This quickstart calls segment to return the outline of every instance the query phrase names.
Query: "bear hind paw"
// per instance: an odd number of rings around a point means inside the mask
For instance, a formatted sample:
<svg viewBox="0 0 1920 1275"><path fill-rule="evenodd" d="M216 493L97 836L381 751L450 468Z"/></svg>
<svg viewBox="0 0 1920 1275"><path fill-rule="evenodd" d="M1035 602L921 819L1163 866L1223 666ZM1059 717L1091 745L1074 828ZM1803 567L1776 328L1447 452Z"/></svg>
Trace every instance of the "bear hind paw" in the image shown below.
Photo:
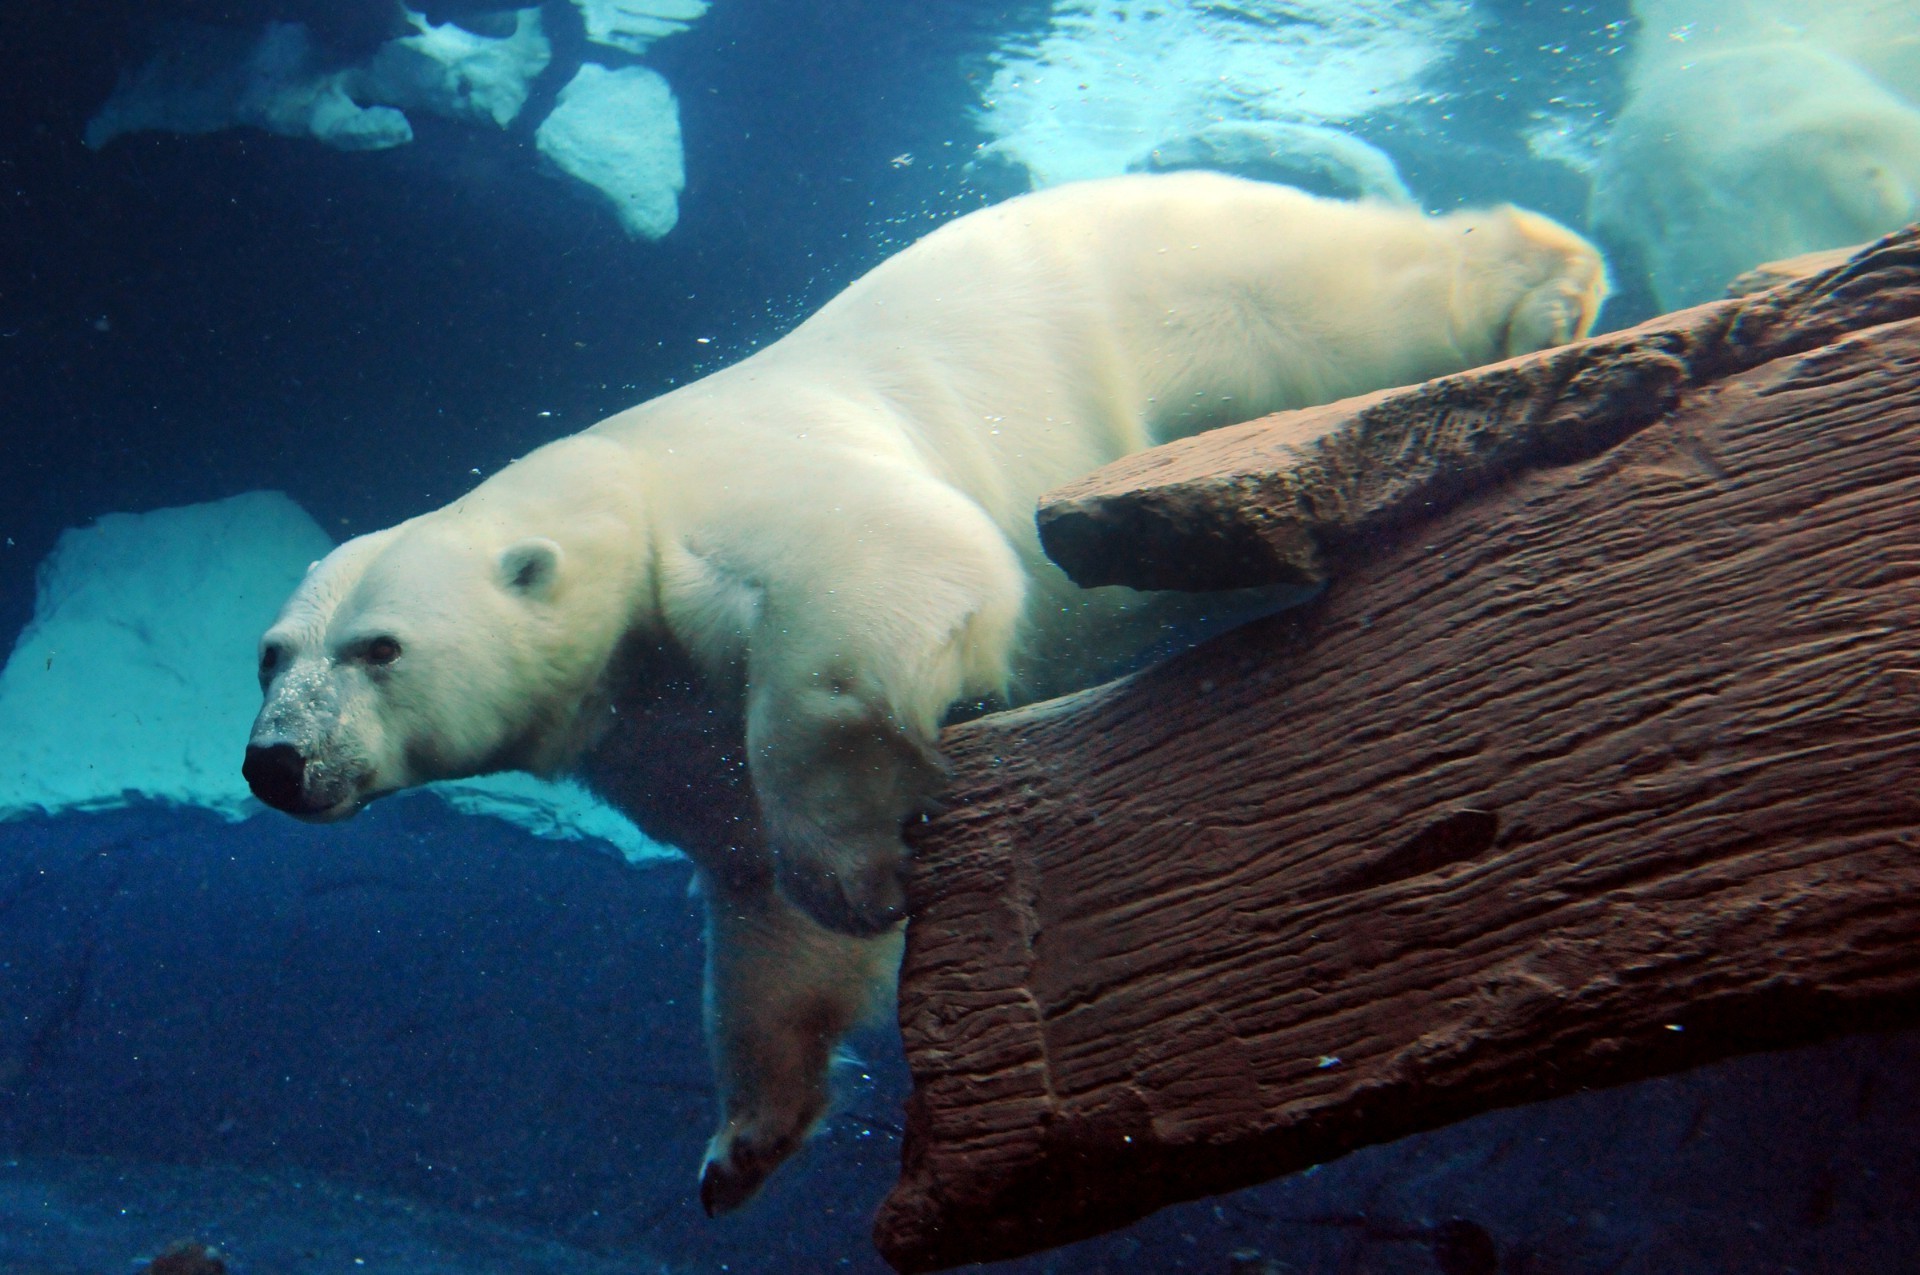
<svg viewBox="0 0 1920 1275"><path fill-rule="evenodd" d="M791 1156L801 1140L797 1137L765 1138L746 1133L721 1133L709 1144L702 1167L699 1190L700 1203L707 1216L716 1217L735 1210L752 1198L778 1166Z"/></svg>

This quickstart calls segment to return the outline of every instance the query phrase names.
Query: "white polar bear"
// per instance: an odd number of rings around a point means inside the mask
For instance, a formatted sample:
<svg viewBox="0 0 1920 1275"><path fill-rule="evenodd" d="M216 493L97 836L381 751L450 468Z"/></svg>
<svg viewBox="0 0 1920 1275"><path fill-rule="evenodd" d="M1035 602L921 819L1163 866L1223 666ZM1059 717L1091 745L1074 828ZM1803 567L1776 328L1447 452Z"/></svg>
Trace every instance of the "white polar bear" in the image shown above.
<svg viewBox="0 0 1920 1275"><path fill-rule="evenodd" d="M825 1110L831 1051L889 990L903 913L901 825L941 787L935 732L956 703L1030 696L1073 683L1130 640L1142 595L1077 589L1040 554L1032 513L1042 491L1137 449L1210 425L1422 379L1584 335L1607 287L1597 252L1548 219L1510 207L1430 219L1405 208L1335 202L1211 173L1117 178L1031 194L952 222L873 270L786 337L734 366L535 451L445 508L346 543L313 568L261 641L264 698L244 770L263 801L309 820L343 819L377 796L429 781L513 768L548 773L577 767L650 833L684 847L695 861L709 911L706 1015L723 1112L703 1165L701 1199L711 1213L739 1205L804 1138Z"/></svg>
<svg viewBox="0 0 1920 1275"><path fill-rule="evenodd" d="M1627 102L1598 157L1590 219L1598 234L1642 255L1656 299L1669 310L1723 296L1731 279L1762 262L1867 241L1920 217L1920 112L1913 99L1920 6L1911 0L1832 0L1820 7L1772 0L1639 0L1643 28L1636 44Z"/></svg>

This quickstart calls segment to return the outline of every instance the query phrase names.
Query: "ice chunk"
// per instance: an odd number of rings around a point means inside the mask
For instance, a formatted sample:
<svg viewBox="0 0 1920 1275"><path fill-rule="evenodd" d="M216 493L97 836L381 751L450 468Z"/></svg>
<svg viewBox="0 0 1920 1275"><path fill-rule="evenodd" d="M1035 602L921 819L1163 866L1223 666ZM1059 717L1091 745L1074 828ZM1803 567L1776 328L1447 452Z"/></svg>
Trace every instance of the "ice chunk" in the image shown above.
<svg viewBox="0 0 1920 1275"><path fill-rule="evenodd" d="M362 106L349 96L339 72L324 72L303 25L277 22L252 35L217 27L186 25L175 30L171 44L138 71L122 78L112 95L88 123L83 140L96 150L122 134L156 130L191 135L249 126L284 136L309 137L343 150L382 149L411 141L412 129L403 113L389 106Z"/></svg>
<svg viewBox="0 0 1920 1275"><path fill-rule="evenodd" d="M631 862L669 856L674 852L645 836L629 819L572 780L545 780L523 772L512 772L432 785L427 789L464 813L499 818L546 838L598 840L609 843Z"/></svg>
<svg viewBox="0 0 1920 1275"><path fill-rule="evenodd" d="M643 54L658 39L680 32L702 17L710 6L707 0L573 0L584 19L587 34L590 41L636 54Z"/></svg>
<svg viewBox="0 0 1920 1275"><path fill-rule="evenodd" d="M342 150L366 150L402 145L414 137L405 111L425 111L454 119L504 127L522 113L533 82L553 59L537 6L497 15L512 20L504 35L485 35L401 9L416 33L388 41L365 63L339 68L316 46L301 23L275 23L254 32L186 23L172 28L168 43L145 66L125 77L88 124L84 140L96 150L122 134L153 130L197 135L246 125L286 136L311 137ZM673 228L685 179L678 106L667 81L650 69L585 63L562 90L553 111L537 132L538 150L562 173L606 195L628 234L658 240ZM706 12L706 0L579 0L592 39L628 52L641 52L654 40L683 29Z"/></svg>
<svg viewBox="0 0 1920 1275"><path fill-rule="evenodd" d="M438 25L407 9L402 12L419 33L385 43L368 64L347 76L355 96L397 107L421 109L444 116L504 127L517 117L527 100L531 83L551 61L551 46L543 30L538 7L514 11L512 34L495 38L474 34L450 22Z"/></svg>
<svg viewBox="0 0 1920 1275"><path fill-rule="evenodd" d="M595 63L583 63L573 80L561 90L555 108L536 132L537 149L566 174L603 193L612 203L617 216L629 234L656 240L666 235L678 220L677 198L685 183L678 104L666 79L648 68L633 65L612 70Z"/></svg>
<svg viewBox="0 0 1920 1275"><path fill-rule="evenodd" d="M309 137L343 150L381 149L411 142L414 132L401 107L505 127L523 108L531 83L551 61L551 46L542 30L537 7L515 11L513 33L502 37L477 36L452 24L434 25L418 14L402 10L418 34L387 42L366 65L337 67L299 23L273 23L255 32L187 23L174 28L168 43L139 70L124 78L86 127L85 142L96 149L123 134L151 130L197 135L246 125L284 136Z"/></svg>
<svg viewBox="0 0 1920 1275"><path fill-rule="evenodd" d="M35 613L0 675L0 818L111 808L137 799L208 808L235 819L260 812L239 772L240 757L260 696L253 674L258 638L309 564L333 546L307 512L279 492L255 492L208 504L102 517L92 526L66 531L38 572ZM504 818L543 836L605 841L633 860L671 854L579 786L512 774L433 787L459 810Z"/></svg>
<svg viewBox="0 0 1920 1275"><path fill-rule="evenodd" d="M0 814L109 807L133 797L206 806L237 818L250 799L235 762L259 695L252 676L255 640L310 561L327 553L331 543L309 516L283 494L261 491L206 505L102 517L91 527L66 531L38 572L35 613L0 675Z"/></svg>

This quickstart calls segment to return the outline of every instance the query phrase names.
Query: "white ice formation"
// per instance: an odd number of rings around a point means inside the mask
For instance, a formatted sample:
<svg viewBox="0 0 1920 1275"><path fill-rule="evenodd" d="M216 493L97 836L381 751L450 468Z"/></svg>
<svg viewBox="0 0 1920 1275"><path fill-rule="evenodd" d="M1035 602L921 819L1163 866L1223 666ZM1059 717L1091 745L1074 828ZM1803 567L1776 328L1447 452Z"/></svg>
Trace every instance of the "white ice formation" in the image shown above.
<svg viewBox="0 0 1920 1275"><path fill-rule="evenodd" d="M666 79L648 68L631 65L612 67L585 61L559 95L555 107L536 132L536 148L561 172L603 193L627 234L652 240L663 238L678 221L678 197L685 184L685 166L678 103ZM708 11L708 0L575 0L591 42L632 55L644 54L657 40L684 31Z"/></svg>
<svg viewBox="0 0 1920 1275"><path fill-rule="evenodd" d="M171 43L126 77L86 126L85 141L96 150L121 135L152 130L196 135L247 126L352 151L395 147L414 140L410 110L502 129L518 117L553 55L537 6L510 11L511 33L489 37L401 9L415 33L390 40L365 62L343 67L334 64L299 23L275 23L254 32L191 23L174 28ZM653 240L665 235L677 221L684 165L677 101L666 81L648 68L587 62L581 65L536 134L539 148L559 172L604 193L627 233ZM684 30L707 11L708 0L577 0L591 41L613 51L614 60L644 52L657 40Z"/></svg>
<svg viewBox="0 0 1920 1275"><path fill-rule="evenodd" d="M537 7L513 11L514 28L510 36L490 37L474 34L451 22L436 25L410 10L401 11L418 34L388 41L364 67L346 73L357 95L376 102L504 128L516 118L526 104L532 82L547 68L552 56Z"/></svg>
<svg viewBox="0 0 1920 1275"><path fill-rule="evenodd" d="M668 233L678 219L678 196L686 181L677 101L664 77L643 66L627 66L612 70L592 62L583 63L535 134L538 150L562 172L604 193L628 234L656 240Z"/></svg>
<svg viewBox="0 0 1920 1275"><path fill-rule="evenodd" d="M994 140L982 147L982 158L1024 166L1035 187L1114 174L1148 165L1151 152L1223 124L1283 123L1334 127L1416 98L1426 72L1476 29L1478 21L1469 0L1247 0L1225 5L1206 0L1056 0L1048 29L1038 39L1001 49L977 117ZM1299 139L1319 146L1325 140L1305 133Z"/></svg>
<svg viewBox="0 0 1920 1275"><path fill-rule="evenodd" d="M683 31L704 15L710 6L707 0L573 0L584 19L587 35L590 41L638 55L643 54L659 39Z"/></svg>
<svg viewBox="0 0 1920 1275"><path fill-rule="evenodd" d="M102 517L92 526L66 531L39 570L35 613L0 674L0 819L114 808L136 800L208 808L234 820L262 812L239 774L239 759L260 695L252 674L257 639L309 564L333 546L306 511L278 492L255 492L208 504ZM602 840L635 861L671 853L642 835L629 821L578 786L513 775L435 786L433 790L463 812L500 817L546 837Z"/></svg>
<svg viewBox="0 0 1920 1275"><path fill-rule="evenodd" d="M178 30L171 45L134 73L123 76L113 93L88 122L83 139L94 150L125 134L156 130L194 136L246 125L284 136L311 137L342 150L382 149L411 141L412 129L403 112L388 106L362 106L350 97L338 75L323 72L304 25L279 22L252 36L216 27L189 26Z"/></svg>
<svg viewBox="0 0 1920 1275"><path fill-rule="evenodd" d="M474 35L452 24L435 25L409 10L406 15L417 34L387 42L367 64L333 67L300 23L273 23L257 34L199 24L178 27L172 42L137 71L125 77L88 124L84 140L95 150L122 134L149 131L202 134L246 125L284 136L309 137L344 151L380 149L411 142L414 132L402 108L506 126L524 106L531 83L551 60L551 46L541 27L538 8L516 11L514 33L497 39Z"/></svg>

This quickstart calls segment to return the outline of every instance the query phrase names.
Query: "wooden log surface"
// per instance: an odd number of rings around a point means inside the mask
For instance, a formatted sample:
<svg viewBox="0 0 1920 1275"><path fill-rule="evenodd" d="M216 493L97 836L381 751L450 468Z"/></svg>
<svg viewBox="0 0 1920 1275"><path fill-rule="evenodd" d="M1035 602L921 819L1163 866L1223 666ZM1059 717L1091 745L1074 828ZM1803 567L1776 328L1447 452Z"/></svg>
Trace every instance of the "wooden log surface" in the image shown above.
<svg viewBox="0 0 1920 1275"><path fill-rule="evenodd" d="M1213 513L1257 487L1306 533L1316 571L1337 560L1335 583L1312 605L1247 626L1128 680L950 729L955 781L946 812L919 829L900 1017L914 1079L901 1180L876 1219L876 1243L903 1272L1011 1256L1118 1227L1166 1204L1246 1185L1486 1110L1869 1026L1920 1021L1920 346L1913 241L1898 238L1834 273L1599 342L1634 367L1619 397L1606 358L1563 351L1408 392L1479 424L1456 437L1578 434L1580 446L1527 451L1520 476L1423 521L1410 513L1441 477L1359 491L1319 523L1263 465L1315 463L1312 448L1263 444L1258 426L1208 457L1137 465L1124 482L1215 487ZM1391 396L1364 402L1358 415L1406 431Z"/></svg>

